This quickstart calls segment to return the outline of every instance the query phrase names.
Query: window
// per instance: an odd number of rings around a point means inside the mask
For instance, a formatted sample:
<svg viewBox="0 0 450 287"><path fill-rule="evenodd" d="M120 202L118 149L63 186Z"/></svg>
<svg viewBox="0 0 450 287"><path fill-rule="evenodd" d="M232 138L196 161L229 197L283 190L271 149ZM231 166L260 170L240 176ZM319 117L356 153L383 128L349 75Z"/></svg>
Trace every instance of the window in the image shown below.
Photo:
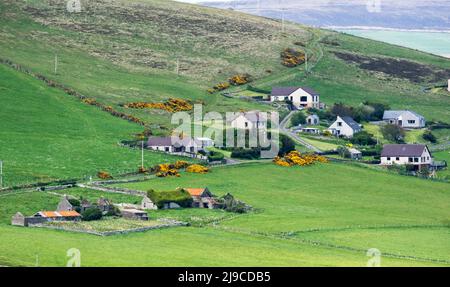
<svg viewBox="0 0 450 287"><path fill-rule="evenodd" d="M301 102L307 102L307 97L306 96L302 96L300 99Z"/></svg>
<svg viewBox="0 0 450 287"><path fill-rule="evenodd" d="M408 123L411 124L415 124L416 121L414 120L408 120Z"/></svg>
<svg viewBox="0 0 450 287"><path fill-rule="evenodd" d="M248 122L245 122L245 126L247 129L248 125Z"/></svg>
<svg viewBox="0 0 450 287"><path fill-rule="evenodd" d="M414 162L416 163L419 162L419 158L414 158Z"/></svg>
<svg viewBox="0 0 450 287"><path fill-rule="evenodd" d="M399 161L401 159L398 157L396 157L396 161Z"/></svg>
<svg viewBox="0 0 450 287"><path fill-rule="evenodd" d="M408 160L411 164L413 162L413 158L410 157Z"/></svg>
<svg viewBox="0 0 450 287"><path fill-rule="evenodd" d="M390 161L392 159L389 157L387 157L387 160Z"/></svg>
<svg viewBox="0 0 450 287"><path fill-rule="evenodd" d="M169 147L165 147L165 151L168 152L169 152L170 148L169 150Z"/></svg>
<svg viewBox="0 0 450 287"><path fill-rule="evenodd" d="M342 122L338 122L337 125L337 126L342 127Z"/></svg>

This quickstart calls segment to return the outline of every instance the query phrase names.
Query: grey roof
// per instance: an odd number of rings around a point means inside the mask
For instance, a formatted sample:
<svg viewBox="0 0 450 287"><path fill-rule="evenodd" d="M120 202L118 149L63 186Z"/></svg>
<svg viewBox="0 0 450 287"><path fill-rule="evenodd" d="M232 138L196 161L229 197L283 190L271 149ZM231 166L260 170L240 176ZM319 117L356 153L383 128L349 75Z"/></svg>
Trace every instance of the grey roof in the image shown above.
<svg viewBox="0 0 450 287"><path fill-rule="evenodd" d="M359 124L350 117L346 116L345 117L341 117L344 122L351 127L354 131L358 131L362 130Z"/></svg>
<svg viewBox="0 0 450 287"><path fill-rule="evenodd" d="M424 117L420 115L415 112L408 110L389 110L384 112L383 117L384 120L389 119L395 119L402 115L404 113L410 113L414 115L419 118L423 118Z"/></svg>
<svg viewBox="0 0 450 287"><path fill-rule="evenodd" d="M150 146L171 146L172 144L172 142L171 137L150 137L148 140L147 145Z"/></svg>
<svg viewBox="0 0 450 287"><path fill-rule="evenodd" d="M243 116L249 121L254 123L257 122L266 122L267 120L267 114L259 111L249 111L247 112L237 113L229 120L230 122L235 120L237 118L242 115Z"/></svg>
<svg viewBox="0 0 450 287"><path fill-rule="evenodd" d="M384 145L381 155L383 157L420 157L426 148L427 148L426 145L416 144L386 144L388 145Z"/></svg>
<svg viewBox="0 0 450 287"><path fill-rule="evenodd" d="M272 90L271 95L274 96L287 96L291 94L299 89L301 89L308 93L308 94L316 96L320 94L308 87L302 87L296 86L298 87L273 87Z"/></svg>

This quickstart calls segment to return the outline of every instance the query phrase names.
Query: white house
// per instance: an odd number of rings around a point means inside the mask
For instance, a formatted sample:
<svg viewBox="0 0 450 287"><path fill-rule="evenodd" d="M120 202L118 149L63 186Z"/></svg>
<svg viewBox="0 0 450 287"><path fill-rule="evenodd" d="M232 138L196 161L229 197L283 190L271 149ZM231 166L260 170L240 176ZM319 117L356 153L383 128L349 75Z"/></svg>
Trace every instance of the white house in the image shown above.
<svg viewBox="0 0 450 287"><path fill-rule="evenodd" d="M282 101L286 101L288 100L292 102L295 107L300 108L298 107L311 108L320 108L320 97L319 93L315 92L313 89L305 87L273 87L270 97L270 102Z"/></svg>
<svg viewBox="0 0 450 287"><path fill-rule="evenodd" d="M428 166L432 165L433 161L431 153L426 145L416 144L389 144L384 146L381 155L381 165L387 166L395 164L402 165L410 165L417 166L419 169L424 166Z"/></svg>
<svg viewBox="0 0 450 287"><path fill-rule="evenodd" d="M391 110L389 111L385 111L383 117L383 121L384 121L390 124L394 124L405 128L421 128L425 127L426 122L424 117L412 111L406 110L402 110L394 111L396 110Z"/></svg>
<svg viewBox="0 0 450 287"><path fill-rule="evenodd" d="M320 121L319 116L315 114L311 115L310 114L307 118L306 116L306 124L309 125L318 125Z"/></svg>
<svg viewBox="0 0 450 287"><path fill-rule="evenodd" d="M336 120L328 129L333 135L338 136L344 136L349 138L353 137L354 134L362 131L362 130L361 126L350 117L343 117L337 116Z"/></svg>
<svg viewBox="0 0 450 287"><path fill-rule="evenodd" d="M157 210L158 208L148 196L144 196L141 202L141 209L146 210L146 209Z"/></svg>
<svg viewBox="0 0 450 287"><path fill-rule="evenodd" d="M197 153L200 148L196 142L192 138L186 137L182 139L177 139L177 137L149 137L147 144L148 149L170 153L182 152Z"/></svg>
<svg viewBox="0 0 450 287"><path fill-rule="evenodd" d="M248 111L250 112L240 113L236 114L235 116L230 119L227 119L228 123L229 126L236 129L252 129L265 128L267 125L267 117L266 113L262 113L259 111Z"/></svg>

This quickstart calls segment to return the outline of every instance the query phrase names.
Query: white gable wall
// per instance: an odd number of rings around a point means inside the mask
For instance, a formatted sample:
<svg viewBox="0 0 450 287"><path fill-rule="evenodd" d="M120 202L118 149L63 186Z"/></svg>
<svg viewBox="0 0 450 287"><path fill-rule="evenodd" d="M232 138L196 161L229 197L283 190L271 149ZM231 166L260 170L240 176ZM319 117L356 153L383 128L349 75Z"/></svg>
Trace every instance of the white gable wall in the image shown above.
<svg viewBox="0 0 450 287"><path fill-rule="evenodd" d="M353 137L354 133L354 131L342 118L338 116L336 121L329 127L329 130L334 131L335 131L336 135L342 135L349 138Z"/></svg>
<svg viewBox="0 0 450 287"><path fill-rule="evenodd" d="M286 99L292 101L293 104L297 107L318 108L320 108L320 97L311 95L302 89L300 88L294 92L287 96L271 96L270 99L272 102L275 101L285 101Z"/></svg>

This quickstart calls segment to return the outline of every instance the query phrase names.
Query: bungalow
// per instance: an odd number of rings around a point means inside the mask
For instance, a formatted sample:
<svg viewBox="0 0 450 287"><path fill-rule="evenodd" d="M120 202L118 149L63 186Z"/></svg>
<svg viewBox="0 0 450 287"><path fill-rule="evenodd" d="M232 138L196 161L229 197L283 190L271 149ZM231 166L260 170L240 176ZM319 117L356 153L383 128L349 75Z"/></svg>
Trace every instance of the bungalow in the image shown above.
<svg viewBox="0 0 450 287"><path fill-rule="evenodd" d="M202 208L208 208L213 209L215 204L214 195L207 189L209 188L185 188L185 189L191 196L193 200L193 207Z"/></svg>
<svg viewBox="0 0 450 287"><path fill-rule="evenodd" d="M400 126L404 128L421 128L425 127L426 122L424 117L412 111L406 110L402 110L394 111L396 110L391 110L389 111L385 111L383 117L383 121L390 124L394 124Z"/></svg>
<svg viewBox="0 0 450 287"><path fill-rule="evenodd" d="M333 135L338 136L344 136L348 138L352 138L354 134L362 131L362 130L361 126L350 117L343 117L337 116L337 118L335 122L329 127L328 131L330 131Z"/></svg>
<svg viewBox="0 0 450 287"><path fill-rule="evenodd" d="M248 112L242 113L238 113L236 114L230 119L227 118L227 122L228 126L229 126L236 129L254 129L265 128L267 125L267 115L264 113L259 112L261 111L250 111Z"/></svg>
<svg viewBox="0 0 450 287"><path fill-rule="evenodd" d="M310 88L306 87L273 87L271 92L270 99L271 102L287 101L291 101L294 106L298 108L302 107L305 108L320 108L320 96L317 92Z"/></svg>
<svg viewBox="0 0 450 287"><path fill-rule="evenodd" d="M318 115L314 114L312 115L308 115L310 116L306 117L306 124L309 125L318 125L320 121L320 119Z"/></svg>
<svg viewBox="0 0 450 287"><path fill-rule="evenodd" d="M195 141L191 138L187 137L179 141L172 137L150 137L147 142L147 148L152 150L161 151L169 153L183 152L198 153L199 148Z"/></svg>
<svg viewBox="0 0 450 287"><path fill-rule="evenodd" d="M411 165L416 167L419 169L423 167L428 167L432 165L433 161L430 151L426 145L416 144L388 144L384 146L381 155L381 165L387 166L395 164L402 165Z"/></svg>

